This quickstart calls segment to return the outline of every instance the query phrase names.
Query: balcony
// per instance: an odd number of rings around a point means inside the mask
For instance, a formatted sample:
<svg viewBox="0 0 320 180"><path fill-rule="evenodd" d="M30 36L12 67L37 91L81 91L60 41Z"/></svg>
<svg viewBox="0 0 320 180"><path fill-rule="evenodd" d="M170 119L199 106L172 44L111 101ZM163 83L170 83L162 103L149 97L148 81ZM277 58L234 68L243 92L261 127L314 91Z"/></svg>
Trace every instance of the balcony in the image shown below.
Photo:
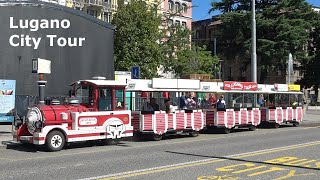
<svg viewBox="0 0 320 180"><path fill-rule="evenodd" d="M112 5L110 3L104 2L103 3L103 11L106 12L111 12L112 10Z"/></svg>
<svg viewBox="0 0 320 180"><path fill-rule="evenodd" d="M101 8L103 8L103 11L106 12L111 12L111 7L112 7L110 3L105 2L105 0L74 0L74 2L79 2L88 6L93 6Z"/></svg>
<svg viewBox="0 0 320 180"><path fill-rule="evenodd" d="M84 0L84 4L86 4L92 6L98 6L102 7L104 2L104 0Z"/></svg>

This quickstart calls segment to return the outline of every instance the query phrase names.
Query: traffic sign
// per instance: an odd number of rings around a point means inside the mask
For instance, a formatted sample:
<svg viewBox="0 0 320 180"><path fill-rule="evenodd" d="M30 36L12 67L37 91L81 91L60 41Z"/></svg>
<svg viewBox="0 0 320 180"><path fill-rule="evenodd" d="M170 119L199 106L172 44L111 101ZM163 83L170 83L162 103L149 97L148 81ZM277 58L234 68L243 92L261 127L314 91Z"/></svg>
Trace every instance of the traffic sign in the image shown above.
<svg viewBox="0 0 320 180"><path fill-rule="evenodd" d="M132 67L131 72L131 79L139 79L140 77L140 67L136 66L134 67Z"/></svg>

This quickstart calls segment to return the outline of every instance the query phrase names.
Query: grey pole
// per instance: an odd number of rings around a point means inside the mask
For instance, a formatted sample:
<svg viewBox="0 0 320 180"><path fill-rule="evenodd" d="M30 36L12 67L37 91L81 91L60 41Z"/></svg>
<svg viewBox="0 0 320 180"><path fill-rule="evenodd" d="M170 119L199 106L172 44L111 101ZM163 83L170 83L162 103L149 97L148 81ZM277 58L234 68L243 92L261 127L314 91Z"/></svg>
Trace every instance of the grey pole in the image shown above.
<svg viewBox="0 0 320 180"><path fill-rule="evenodd" d="M288 66L288 84L292 83L291 82L291 74L293 67L293 58L291 53L289 53Z"/></svg>
<svg viewBox="0 0 320 180"><path fill-rule="evenodd" d="M255 10L255 0L252 0L252 49L251 66L251 78L252 82L257 82L257 64L256 47L256 27Z"/></svg>
<svg viewBox="0 0 320 180"><path fill-rule="evenodd" d="M252 0L252 50L251 67L251 81L257 83L257 64L256 47L256 26L255 9L255 0ZM253 107L256 107L257 103L257 94L254 94L254 99L253 103L254 103Z"/></svg>

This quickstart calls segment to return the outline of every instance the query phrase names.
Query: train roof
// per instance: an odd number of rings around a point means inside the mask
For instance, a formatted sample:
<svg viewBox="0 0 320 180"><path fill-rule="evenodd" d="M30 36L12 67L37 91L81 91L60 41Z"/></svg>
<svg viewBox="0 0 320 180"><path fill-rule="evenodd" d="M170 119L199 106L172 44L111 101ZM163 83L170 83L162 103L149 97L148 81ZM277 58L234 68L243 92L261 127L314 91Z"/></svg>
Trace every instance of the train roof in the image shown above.
<svg viewBox="0 0 320 180"><path fill-rule="evenodd" d="M304 94L299 91L289 91L288 85L284 84L270 85L272 84L257 84L257 91L251 90L224 90L224 82L200 82L200 80L186 79L172 79L156 78L151 79L132 79L127 81L127 86L126 91L130 91L161 92L193 92L216 93L246 93L250 94L250 93L254 94L258 93L265 94L271 94L275 93L280 94ZM274 88L278 86L278 89Z"/></svg>
<svg viewBox="0 0 320 180"><path fill-rule="evenodd" d="M285 84L259 84L253 83L257 90L224 90L225 82L201 82L200 80L190 79L167 79L163 78L143 79L128 79L124 81L114 80L107 80L103 77L98 76L88 80L80 80L71 84L77 83L86 82L99 86L122 86L126 87L126 90L130 92L143 92L141 91L150 92L192 92L215 93L240 93L255 94L259 93L264 94L304 94L299 91L289 91L289 85ZM239 82L242 83L248 83L246 82Z"/></svg>
<svg viewBox="0 0 320 180"><path fill-rule="evenodd" d="M71 84L72 85L76 83L86 82L99 86L127 86L127 84L123 82L114 80L80 80Z"/></svg>

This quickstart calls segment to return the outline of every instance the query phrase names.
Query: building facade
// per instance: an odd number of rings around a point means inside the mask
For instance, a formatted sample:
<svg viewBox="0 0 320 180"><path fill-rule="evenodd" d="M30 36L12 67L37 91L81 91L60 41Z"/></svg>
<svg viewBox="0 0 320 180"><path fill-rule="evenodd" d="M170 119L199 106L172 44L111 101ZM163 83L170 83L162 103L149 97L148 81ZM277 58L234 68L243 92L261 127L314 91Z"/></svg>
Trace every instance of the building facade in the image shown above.
<svg viewBox="0 0 320 180"><path fill-rule="evenodd" d="M0 20L2 24L0 31L1 50L0 57L0 79L16 80L16 95L21 95L36 96L38 93L38 75L32 72L32 60L37 58L46 59L51 61L51 74L45 75L47 81L45 96L58 96L67 95L70 88L70 84L80 79L87 79L96 76L103 76L109 79L114 79L113 41L114 35L114 27L110 24L99 20L93 17L73 9L46 2L36 0L22 1L8 1L0 1ZM25 28L20 27L22 22L25 22L29 20L33 20L33 22L42 22L49 21L50 27L38 24L41 26ZM63 22L68 22L69 26L64 28L59 24ZM48 35L57 37L51 39ZM58 25L54 22L59 21ZM80 38L82 40L80 45ZM68 41L68 44L64 43Z"/></svg>
<svg viewBox="0 0 320 180"><path fill-rule="evenodd" d="M119 6L124 5L130 2L130 0L41 0L43 1L58 4L79 10L84 12L106 22L111 23L113 15L117 10ZM186 27L191 28L192 18L192 0L143 0L149 5L154 6L158 6L158 14L168 13L183 12L178 14L173 17L169 23L181 24L181 25Z"/></svg>

